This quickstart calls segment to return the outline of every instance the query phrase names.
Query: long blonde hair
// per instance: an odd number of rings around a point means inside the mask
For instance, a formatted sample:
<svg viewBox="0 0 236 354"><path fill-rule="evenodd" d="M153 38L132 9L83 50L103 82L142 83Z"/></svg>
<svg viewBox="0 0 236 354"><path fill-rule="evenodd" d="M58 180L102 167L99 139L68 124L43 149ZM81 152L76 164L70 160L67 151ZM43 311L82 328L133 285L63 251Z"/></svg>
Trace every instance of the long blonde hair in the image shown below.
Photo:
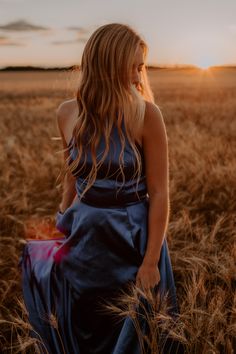
<svg viewBox="0 0 236 354"><path fill-rule="evenodd" d="M78 112L77 122L73 128L74 146L78 152L76 159L72 160L69 156L62 169L61 176L63 180L68 171L75 175L79 175L83 168L85 163L79 169L78 166L82 156L87 156L87 152L91 151L92 165L91 171L85 179L87 184L79 198L81 199L88 189L92 186L96 179L98 169L101 167L109 151L109 139L113 126L117 126L119 136L121 144L121 151L119 157L119 171L122 175L123 183L125 178L123 170L124 162L124 155L125 137L122 131L121 125L124 118L124 122L127 138L134 152L137 164L137 168L132 178L137 178L137 185L140 178L142 166L142 161L140 153L135 143L138 132L142 127L145 111L145 100L154 102L153 94L148 81L145 65L143 67L140 86L136 87L130 82L130 76L136 51L141 44L143 51L145 60L146 59L148 48L144 40L132 29L127 25L116 23L100 26L91 36L88 40L83 51L81 65L79 69L79 81L77 94ZM96 149L103 135L105 139L105 150L100 161L96 162Z"/></svg>

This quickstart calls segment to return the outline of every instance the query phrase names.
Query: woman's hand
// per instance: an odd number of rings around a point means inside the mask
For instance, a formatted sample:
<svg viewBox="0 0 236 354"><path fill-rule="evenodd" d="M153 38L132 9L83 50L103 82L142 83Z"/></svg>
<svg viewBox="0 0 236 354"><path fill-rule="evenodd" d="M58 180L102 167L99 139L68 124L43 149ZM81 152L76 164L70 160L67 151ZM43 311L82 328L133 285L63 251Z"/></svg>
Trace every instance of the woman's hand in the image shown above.
<svg viewBox="0 0 236 354"><path fill-rule="evenodd" d="M64 203L63 204L63 199L59 205L58 211L62 214L64 214L66 210L78 201L78 198L77 193L74 197L74 198L72 202L69 206Z"/></svg>
<svg viewBox="0 0 236 354"><path fill-rule="evenodd" d="M59 213L64 214L65 210L66 211L65 207L64 209L62 203L59 204L59 210L58 208Z"/></svg>
<svg viewBox="0 0 236 354"><path fill-rule="evenodd" d="M151 290L151 288L154 288L160 281L160 273L157 264L147 264L143 263L140 267L137 273L136 278L136 286L138 286L141 290L145 291L146 290Z"/></svg>

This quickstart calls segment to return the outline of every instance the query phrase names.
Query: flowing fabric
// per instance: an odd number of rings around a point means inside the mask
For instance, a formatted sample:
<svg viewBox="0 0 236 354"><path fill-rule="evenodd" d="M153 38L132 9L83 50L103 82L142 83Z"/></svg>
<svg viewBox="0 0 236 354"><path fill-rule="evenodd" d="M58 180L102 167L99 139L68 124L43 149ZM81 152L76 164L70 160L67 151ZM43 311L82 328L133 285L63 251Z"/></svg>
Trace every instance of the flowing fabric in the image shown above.
<svg viewBox="0 0 236 354"><path fill-rule="evenodd" d="M24 248L21 258L22 279L24 300L29 316L29 320L33 328L31 335L39 339L40 353L64 354L142 354L138 336L133 322L130 316L118 320L114 313L104 310L103 304L105 300L115 299L122 289L126 289L127 284L135 282L136 275L144 256L147 243L149 202L146 183L144 154L141 147L137 144L142 157L143 169L136 193L136 179L132 179L134 168L134 153L126 138L124 157L124 166L125 182L122 187L122 179L116 172L119 167L119 156L121 148L121 143L115 126L111 138L115 142L102 166L98 172L96 181L80 201L76 199L73 203L63 214L58 211L56 215L56 228L63 234L63 238L42 240L28 240ZM166 237L162 245L160 257L158 264L161 280L154 290L162 294L168 292L171 305L170 313L173 317L179 315L174 278ZM162 353L183 353L181 347L167 337ZM76 189L79 197L86 184L82 172L76 179ZM75 158L77 151L71 139L70 146L71 161ZM91 168L91 155L87 156L84 174ZM148 333L148 326L145 321L140 320L143 335ZM105 144L102 138L98 150L99 154L104 150ZM107 178L107 170L110 174Z"/></svg>

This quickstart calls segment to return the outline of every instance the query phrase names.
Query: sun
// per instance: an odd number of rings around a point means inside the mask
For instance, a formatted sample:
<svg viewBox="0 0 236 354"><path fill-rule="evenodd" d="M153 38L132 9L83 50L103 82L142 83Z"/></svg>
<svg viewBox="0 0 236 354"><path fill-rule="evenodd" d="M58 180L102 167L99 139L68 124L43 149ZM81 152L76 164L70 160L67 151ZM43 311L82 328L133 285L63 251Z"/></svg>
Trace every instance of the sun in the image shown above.
<svg viewBox="0 0 236 354"><path fill-rule="evenodd" d="M212 66L205 64L207 65L198 65L198 67L202 70L207 70Z"/></svg>
<svg viewBox="0 0 236 354"><path fill-rule="evenodd" d="M214 62L213 58L202 58L202 60L199 60L196 64L198 68L204 71L208 71L213 65L214 67Z"/></svg>

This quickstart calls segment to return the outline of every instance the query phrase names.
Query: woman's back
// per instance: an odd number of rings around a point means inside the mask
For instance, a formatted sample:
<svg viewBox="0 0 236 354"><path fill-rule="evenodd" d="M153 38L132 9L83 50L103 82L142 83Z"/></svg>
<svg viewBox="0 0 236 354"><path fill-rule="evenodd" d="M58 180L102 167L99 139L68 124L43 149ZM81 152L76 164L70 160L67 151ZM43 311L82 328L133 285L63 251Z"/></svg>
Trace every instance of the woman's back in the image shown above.
<svg viewBox="0 0 236 354"><path fill-rule="evenodd" d="M65 141L66 146L68 146L71 141L72 137L73 130L75 125L78 121L79 110L78 107L77 100L78 99L74 98L73 99L67 100L61 103L58 108L57 111L57 123L61 130L63 134ZM142 147L142 131L140 130L137 135L135 139L140 147Z"/></svg>

